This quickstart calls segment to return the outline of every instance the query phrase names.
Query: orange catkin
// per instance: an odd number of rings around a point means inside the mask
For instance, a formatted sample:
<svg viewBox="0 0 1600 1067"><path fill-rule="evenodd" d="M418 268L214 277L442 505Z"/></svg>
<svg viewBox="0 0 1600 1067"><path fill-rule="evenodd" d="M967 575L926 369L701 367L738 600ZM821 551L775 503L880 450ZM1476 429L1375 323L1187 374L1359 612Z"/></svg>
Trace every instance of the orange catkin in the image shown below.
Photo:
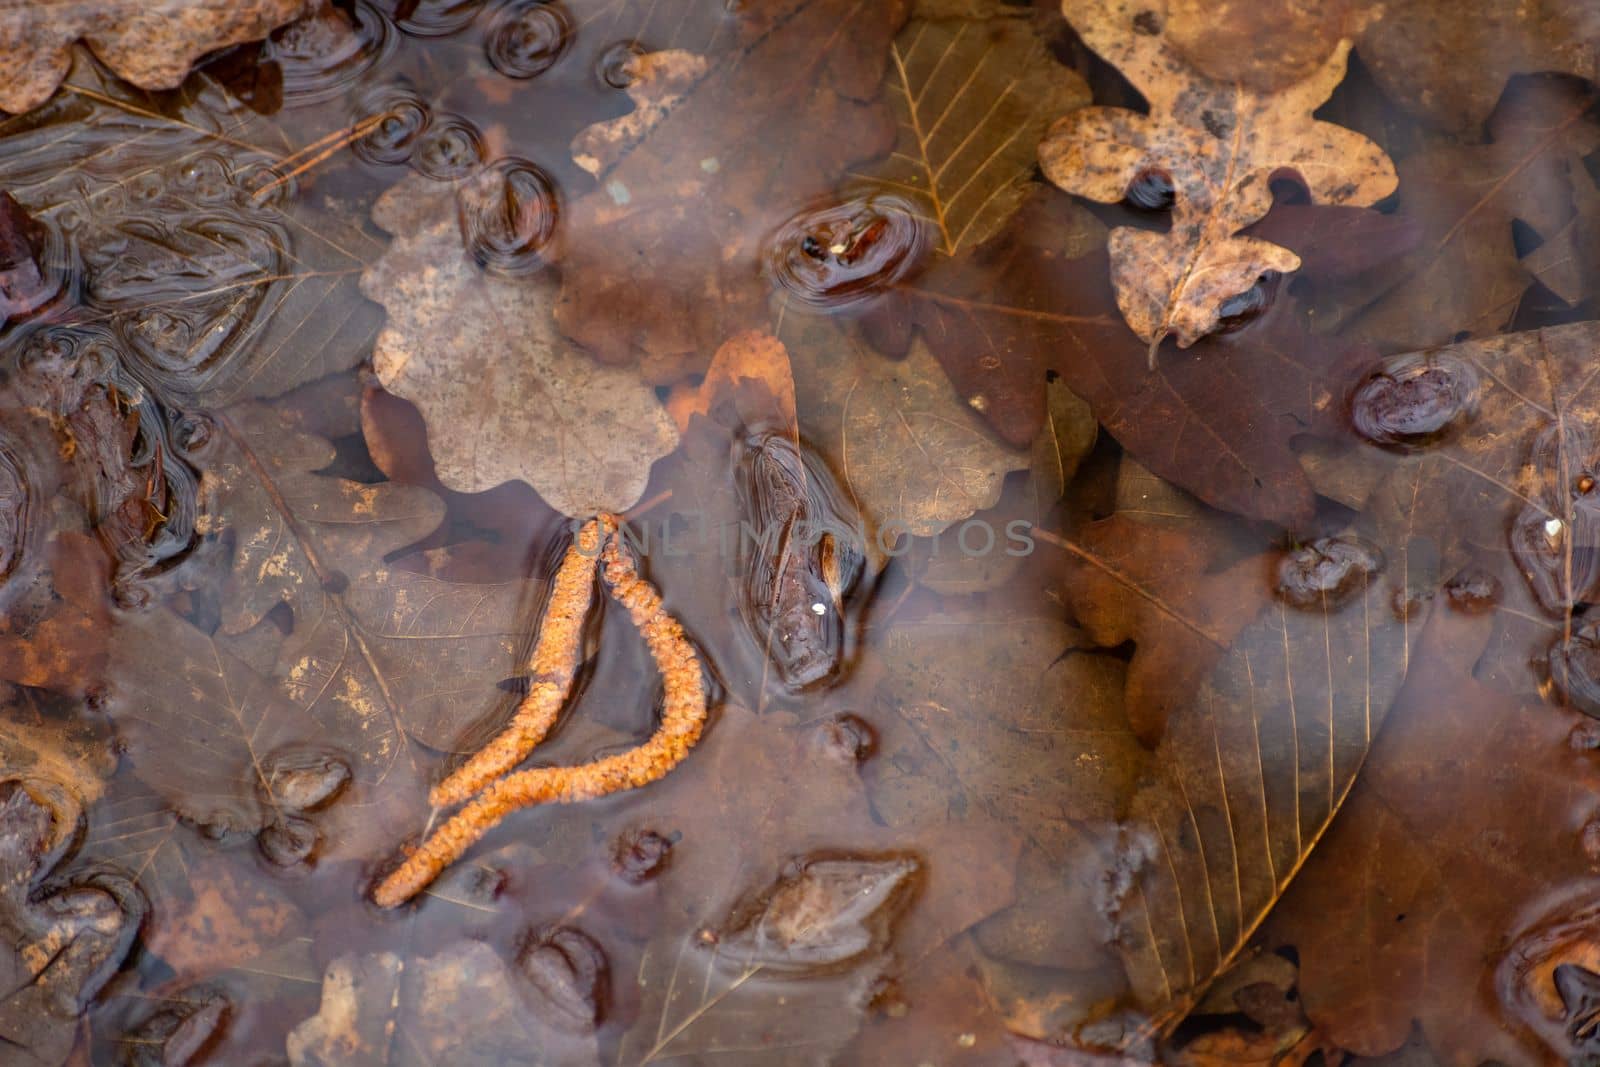
<svg viewBox="0 0 1600 1067"><path fill-rule="evenodd" d="M510 774L494 780L433 834L376 888L373 899L380 907L393 908L415 896L509 813L534 804L573 802L641 786L661 778L680 762L700 737L708 713L701 662L678 621L665 611L658 590L638 575L633 559L618 535L615 518L602 515L596 522L605 542L600 557L611 596L625 609L641 634L664 680L665 702L660 723L648 741L626 752L573 767L539 768ZM484 769L515 751L519 741L484 759ZM514 726L485 748L493 748L514 732ZM444 785L478 762L477 755ZM504 764L509 767L523 757L519 755ZM563 573L573 556L570 549ZM581 615L574 624L581 629Z"/></svg>
<svg viewBox="0 0 1600 1067"><path fill-rule="evenodd" d="M586 523L567 550L554 581L530 665L533 683L505 729L430 791L430 803L438 807L462 803L527 757L551 729L568 698L580 656L583 627L592 603L593 576L602 540L616 531L615 521L609 516L601 516Z"/></svg>

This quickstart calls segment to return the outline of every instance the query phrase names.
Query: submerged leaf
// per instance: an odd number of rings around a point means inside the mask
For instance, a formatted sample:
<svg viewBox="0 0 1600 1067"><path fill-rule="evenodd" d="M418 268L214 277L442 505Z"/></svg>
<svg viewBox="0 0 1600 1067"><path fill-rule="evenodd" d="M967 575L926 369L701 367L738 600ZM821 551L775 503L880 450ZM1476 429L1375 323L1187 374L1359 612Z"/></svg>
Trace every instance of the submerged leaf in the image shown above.
<svg viewBox="0 0 1600 1067"><path fill-rule="evenodd" d="M191 64L208 52L265 36L276 27L315 10L318 0L107 0L87 5L79 0L36 0L0 11L0 53L8 58L0 83L0 111L23 112L45 102L70 68L72 45L81 37L117 75L144 89L171 89L181 83Z"/></svg>
<svg viewBox="0 0 1600 1067"><path fill-rule="evenodd" d="M599 1063L593 1034L574 1035L549 1027L526 1009L511 969L485 943L459 942L434 955L409 959L387 951L361 956L341 956L329 965L323 980L321 1011L289 1032L287 1051L291 1067L429 1067L442 1062L470 1067L573 1067Z"/></svg>
<svg viewBox="0 0 1600 1067"><path fill-rule="evenodd" d="M1577 713L1550 709L1477 681L1471 675L1493 629L1491 619L1446 610L1435 614L1421 640L1409 678L1379 744L1341 818L1271 921L1270 937L1294 944L1300 953L1302 999L1310 1017L1333 1041L1359 1055L1380 1055L1403 1043L1417 1022L1432 1046L1450 1063L1490 1056L1504 1063L1543 1062L1542 1050L1525 1027L1530 1024L1549 1040L1564 1028L1545 1018L1516 1019L1522 998L1556 1008L1556 976L1541 966L1514 983L1491 980L1492 969L1529 908L1592 879L1593 800L1599 779L1593 728ZM1565 1063L1594 1050L1573 1027L1571 1039L1550 1042ZM1592 959L1592 932L1588 933L1579 959ZM1517 945L1506 956L1525 955Z"/></svg>
<svg viewBox="0 0 1600 1067"><path fill-rule="evenodd" d="M1406 674L1411 641L1421 622L1396 618L1395 593L1418 566L1401 548L1388 559L1360 539L1350 535L1313 542L1284 554L1275 591L1266 580L1238 592L1259 610L1183 708L1174 714L1153 757L1154 780L1135 796L1115 863L1122 877L1112 903L1117 942L1144 1020L1123 1038L1123 1047L1137 1049L1141 1040L1171 1033L1216 976L1229 967L1293 881L1342 808Z"/></svg>
<svg viewBox="0 0 1600 1067"><path fill-rule="evenodd" d="M1536 274L1546 277L1551 288L1578 295L1586 278L1600 277L1600 255L1582 234L1600 223L1595 179L1582 158L1600 147L1600 128L1590 116L1596 97L1562 80L1542 79L1524 81L1505 94L1488 124L1490 144L1443 144L1401 160L1400 212L1421 224L1422 240L1417 250L1392 266L1392 285L1349 323L1360 334L1392 346L1421 347L1499 331L1510 322ZM1515 227L1520 222L1540 248L1519 257Z"/></svg>
<svg viewBox="0 0 1600 1067"><path fill-rule="evenodd" d="M557 334L550 312L554 283L544 275L506 279L483 271L462 248L453 190L411 177L387 193L374 209L377 222L396 236L388 252L363 275L363 291L386 307L387 321L373 354L377 377L388 391L414 402L424 414L440 480L453 489L474 493L516 478L528 482L554 509L579 519L604 511L623 512L639 500L654 461L677 446L677 432L649 386L632 370L599 366Z"/></svg>
<svg viewBox="0 0 1600 1067"><path fill-rule="evenodd" d="M938 17L924 2L892 45L886 92L896 112L900 130L894 150L886 163L858 175L865 185L904 196L920 210L923 221L937 230L937 250L948 256L987 239L1003 225L1024 198L1036 163L1037 146L1049 122L1090 101L1087 85L1077 73L1054 59L1026 7L969 18Z"/></svg>
<svg viewBox="0 0 1600 1067"><path fill-rule="evenodd" d="M45 881L74 838L76 811L56 806L48 796L35 793L31 783L13 778L0 783L0 924L8 933L0 952L0 1040L6 1045L8 1060L33 1067L56 1067L65 1062L75 1043L80 1017L132 948L146 911L146 902L133 883L120 873L107 870L76 871Z"/></svg>
<svg viewBox="0 0 1600 1067"><path fill-rule="evenodd" d="M924 345L916 342L907 358L896 363L882 358L856 337L827 320L791 316L782 334L794 364L802 430L836 469L846 494L867 519L881 550L891 550L900 535L930 536L998 502L1006 473L1029 468L1029 457L996 442L962 398Z"/></svg>
<svg viewBox="0 0 1600 1067"><path fill-rule="evenodd" d="M786 217L819 198L831 195L841 169L886 152L894 136L887 105L877 98L893 36L904 19L909 0L786 0L737 6L721 27L732 47L718 48L694 91L651 125L650 132L605 174L600 187L575 201L564 219L559 255L562 287L556 315L562 330L607 364L638 364L651 382L668 384L701 369L723 339L765 321L768 285L759 271L767 243Z"/></svg>
<svg viewBox="0 0 1600 1067"><path fill-rule="evenodd" d="M44 261L53 273L75 281L69 293L77 305L59 309L55 331L111 335L121 366L165 403L219 405L242 397L275 395L358 362L377 327L373 308L356 298L355 278L379 247L373 237L303 205L287 206L290 185L259 199L286 147L282 136L207 78L198 77L156 109L86 63L63 91L38 111L0 121L0 182L45 225L49 235ZM27 345L30 330L12 330L0 350Z"/></svg>

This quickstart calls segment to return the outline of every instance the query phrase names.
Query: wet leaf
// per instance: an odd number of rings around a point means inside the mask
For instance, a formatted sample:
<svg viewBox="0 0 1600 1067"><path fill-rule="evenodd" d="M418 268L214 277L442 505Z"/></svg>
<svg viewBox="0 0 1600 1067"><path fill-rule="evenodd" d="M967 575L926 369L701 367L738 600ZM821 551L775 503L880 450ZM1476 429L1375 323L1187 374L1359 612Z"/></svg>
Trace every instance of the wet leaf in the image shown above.
<svg viewBox="0 0 1600 1067"><path fill-rule="evenodd" d="M425 490L391 485L369 486L311 472L327 465L334 453L324 441L295 432L279 414L244 406L216 415L203 455L202 524L211 542L200 553L194 570L221 584L220 620L205 630L161 607L121 619L109 709L124 733L133 767L183 818L215 836L251 834L269 865L295 868L327 857L367 857L391 845L420 802L409 738L449 749L471 723L513 702L497 683L515 674L539 582L474 585L388 567L383 558L433 530L442 514L437 498ZM169 824L147 806L128 814L127 838L106 845L161 869L169 888L191 894ZM351 797L322 812L341 792L351 778Z"/></svg>
<svg viewBox="0 0 1600 1067"><path fill-rule="evenodd" d="M661 782L651 809L651 824L663 833L682 833L674 847L672 875L662 881L666 919L652 937L639 964L642 999L638 1020L623 1038L623 1062L698 1060L739 1048L776 1063L829 1063L857 1031L877 981L901 958L918 959L1008 900L1015 841L985 817L954 814L882 825L871 814L855 755L841 756L828 731L773 710L758 718L742 708L727 707L683 773ZM908 902L914 878L918 906L896 919Z"/></svg>
<svg viewBox="0 0 1600 1067"><path fill-rule="evenodd" d="M547 277L503 278L481 271L462 247L453 191L413 177L387 193L374 210L377 222L396 236L388 252L363 275L364 292L385 306L388 316L374 354L374 368L384 388L417 404L428 421L430 442L440 479L451 488L474 493L516 478L528 482L554 509L575 517L629 509L642 495L653 461L674 449L678 436L650 388L631 370L600 367L558 335L550 315L553 283Z"/></svg>
<svg viewBox="0 0 1600 1067"><path fill-rule="evenodd" d="M881 723L886 760L868 769L875 808L893 825L916 825L937 804L961 803L986 812L1058 860L1077 831L1074 823L1117 817L1145 758L1126 723L1122 701L1125 673L1121 663L1087 652L1084 636L1062 622L1046 618L995 619L973 614L970 610L901 621L887 636L879 669L878 698L889 718Z"/></svg>
<svg viewBox="0 0 1600 1067"><path fill-rule="evenodd" d="M1527 975L1528 988L1492 982L1488 976L1531 909L1592 878L1594 859L1588 845L1597 769L1592 724L1579 714L1538 705L1471 678L1492 629L1490 619L1449 611L1436 613L1417 651L1409 678L1372 758L1343 813L1272 920L1269 938L1297 946L1302 964L1301 990L1306 1011L1333 1041L1364 1057L1390 1051L1408 1039L1414 1019L1447 1062L1491 1056L1505 1063L1539 1063L1551 1052L1565 1059L1580 1050L1559 1046L1543 1050L1521 1020L1512 997L1532 996L1560 1008L1547 969Z"/></svg>
<svg viewBox="0 0 1600 1067"><path fill-rule="evenodd" d="M1111 649L1131 640L1136 644L1127 682L1128 717L1135 733L1151 747L1159 740L1171 712L1192 700L1194 689L1259 609L1258 601L1233 594L1236 589L1261 583L1267 570L1259 555L1230 562L1228 542L1200 527L1161 528L1118 515L1093 524L1058 546L1071 557L1065 596L1076 618L1097 645Z"/></svg>
<svg viewBox="0 0 1600 1067"><path fill-rule="evenodd" d="M866 186L909 200L923 221L936 231L936 250L950 256L993 235L1020 205L1036 163L1037 146L1049 122L1091 100L1082 77L1054 59L1027 8L977 11L961 18L943 17L936 4L923 3L893 43L885 91L896 112L899 136L887 162L858 175Z"/></svg>
<svg viewBox="0 0 1600 1067"><path fill-rule="evenodd" d="M438 497L424 489L393 484L368 485L314 473L331 462L335 453L326 441L299 433L268 409L244 405L220 416L214 450L204 460L203 488L211 538L232 542L219 629L262 669L273 673L286 697L342 736L355 738L362 762L383 767L397 758L402 736L450 751L461 731L505 699L496 684L521 670L515 658L524 643L543 582L513 580L494 584L451 581L385 562L435 529L444 513ZM286 635L274 622L285 609L292 623Z"/></svg>
<svg viewBox="0 0 1600 1067"><path fill-rule="evenodd" d="M687 432L694 415L710 416L719 404L730 404L739 430L749 431L793 430L797 424L795 386L787 350L775 336L757 330L732 337L718 348L699 386L676 388L668 405L680 433Z"/></svg>
<svg viewBox="0 0 1600 1067"><path fill-rule="evenodd" d="M1137 1049L1141 1040L1172 1031L1215 977L1232 963L1296 877L1343 806L1406 673L1410 641L1420 622L1397 620L1393 608L1395 589L1419 565L1402 549L1385 553L1349 534L1296 547L1279 559L1276 578L1238 589L1259 611L1181 710L1175 712L1153 757L1153 780L1135 796L1119 845L1111 910L1134 997L1145 1018L1124 1030L1118 1047Z"/></svg>
<svg viewBox="0 0 1600 1067"><path fill-rule="evenodd" d="M182 907L166 906L176 902L157 899L142 942L183 980L192 981L244 965L285 943L305 935L307 927L303 914L286 896L281 885L258 878L255 864L234 862L234 854L214 851L192 857L187 869L187 886L193 891Z"/></svg>
<svg viewBox="0 0 1600 1067"><path fill-rule="evenodd" d="M288 1037L288 1058L292 1067L332 1067L333 1063L360 1067L419 1067L446 1062L467 1067L521 1067L598 1064L593 1035L575 1036L551 1028L529 1012L520 998L512 971L487 944L462 941L433 955L406 959L392 952L340 957L330 964L324 976L321 1011L295 1028Z"/></svg>
<svg viewBox="0 0 1600 1067"><path fill-rule="evenodd" d="M1020 445L1033 440L1043 420L1046 373L1054 370L1071 390L1088 402L1102 426L1148 469L1221 509L1289 524L1306 519L1312 507L1309 485L1289 446L1298 435L1319 431L1338 411L1328 384L1365 355L1306 336L1283 300L1247 331L1202 342L1188 353L1169 353L1150 371L1141 346L1118 319L1106 279L1101 225L1076 204L1052 192L1039 189L999 237L967 254L935 266L914 286L901 290L914 304L919 329L959 392L1007 440Z"/></svg>
<svg viewBox="0 0 1600 1067"><path fill-rule="evenodd" d="M1595 80L1598 73L1595 44L1600 38L1600 13L1583 0L1539 0L1529 3L1505 4L1489 0L1469 0L1446 8L1425 0L1401 0L1387 4L1359 40L1360 55L1395 104L1455 130L1469 130L1489 116L1509 76L1555 70Z"/></svg>
<svg viewBox="0 0 1600 1067"><path fill-rule="evenodd" d="M1355 318L1352 328L1389 345L1417 348L1497 331L1509 324L1535 274L1547 276L1560 290L1581 291L1584 274L1600 268L1592 249L1573 237L1594 220L1580 218L1580 210L1592 207L1597 187L1582 158L1600 145L1600 129L1589 116L1594 95L1562 79L1529 80L1507 92L1488 124L1490 144L1440 145L1401 161L1401 212L1421 223L1423 240L1417 250L1393 267L1396 284ZM1557 247L1520 257L1513 233L1514 220L1527 227L1540 246L1556 241ZM1574 259L1564 263L1554 258L1564 236Z"/></svg>
<svg viewBox="0 0 1600 1067"><path fill-rule="evenodd" d="M157 106L84 63L63 91L40 109L0 122L0 183L49 230L45 261L55 275L84 279L72 291L76 303L53 316L65 326L109 326L120 363L165 402L219 404L245 396L271 396L358 362L377 327L374 309L355 298L356 275L379 246L358 228L285 205L286 189L258 201L255 192L271 180L273 163L287 153L283 136L208 79L199 76ZM14 331L3 347L28 344L29 330Z"/></svg>
<svg viewBox="0 0 1600 1067"><path fill-rule="evenodd" d="M1514 334L1374 361L1350 382L1352 429L1343 448L1307 462L1323 492L1369 511L1385 530L1385 540L1426 546L1439 558L1439 577L1470 583L1480 573L1481 592L1443 590L1456 605L1494 612L1499 624L1484 667L1509 687L1543 688L1553 672L1560 678L1553 698L1579 708L1594 706L1586 651L1592 643L1578 616L1597 581L1595 545L1600 541L1592 516L1595 454L1590 429L1596 402L1590 365L1597 334L1595 323L1579 324ZM1439 586L1411 582L1425 598Z"/></svg>
<svg viewBox="0 0 1600 1067"><path fill-rule="evenodd" d="M768 238L796 208L831 194L841 168L882 155L893 141L888 104L876 98L888 62L889 46L906 13L906 0L866 4L848 0L786 0L741 8L726 29L736 46L721 51L695 91L652 126L649 134L602 177L601 186L573 203L561 240L562 291L556 314L562 330L608 364L639 363L648 380L667 384L700 369L724 338L765 321L768 286L760 271ZM778 151L753 153L748 146L759 141Z"/></svg>
<svg viewBox="0 0 1600 1067"><path fill-rule="evenodd" d="M23 112L44 103L69 71L73 43L84 38L97 57L121 77L144 89L175 89L198 57L224 47L265 36L274 28L310 12L318 5L312 0L174 0L154 4L116 0L87 6L75 0L43 0L8 10L0 21L0 51L9 56L5 76L0 79L0 111Z"/></svg>
<svg viewBox="0 0 1600 1067"><path fill-rule="evenodd" d="M998 502L1005 474L1029 467L1029 457L997 443L956 391L926 347L916 343L907 358L896 363L882 358L857 337L826 321L793 316L781 334L792 357L803 432L829 460L851 500L878 532L880 547L891 546L902 532L928 537Z"/></svg>
<svg viewBox="0 0 1600 1067"><path fill-rule="evenodd" d="M21 1063L53 1067L65 1062L74 1045L80 1017L131 950L147 905L131 881L110 870L79 870L42 885L72 840L74 812L54 806L44 795L36 795L26 782L13 779L0 784L0 920L8 934L0 960L0 974L6 994L0 1001L0 1033L11 1056Z"/></svg>
<svg viewBox="0 0 1600 1067"><path fill-rule="evenodd" d="M1344 77L1349 42L1341 42L1320 68L1301 81L1273 93L1258 93L1240 85L1215 82L1187 67L1164 36L1162 15L1129 2L1072 1L1064 8L1069 20L1092 48L1133 82L1151 104L1148 117L1124 109L1084 108L1056 122L1039 150L1046 176L1066 190L1105 203L1119 202L1143 181L1169 190L1173 225L1163 234L1123 227L1111 232L1109 246L1119 309L1135 333L1154 347L1170 333L1183 348L1222 326L1232 304L1268 276L1297 270L1301 259L1283 247L1236 234L1266 214L1271 204L1270 177L1279 170L1294 172L1318 203L1368 205L1390 194L1397 184L1393 166L1381 148L1357 133L1310 117Z"/></svg>

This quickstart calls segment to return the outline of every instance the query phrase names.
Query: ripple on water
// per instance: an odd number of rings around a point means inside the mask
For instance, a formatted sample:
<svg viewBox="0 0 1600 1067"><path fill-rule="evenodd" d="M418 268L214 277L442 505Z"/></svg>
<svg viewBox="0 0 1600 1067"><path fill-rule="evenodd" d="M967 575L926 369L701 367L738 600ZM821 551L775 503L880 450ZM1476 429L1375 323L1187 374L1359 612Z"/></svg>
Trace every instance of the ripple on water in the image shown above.
<svg viewBox="0 0 1600 1067"><path fill-rule="evenodd" d="M397 35L386 17L365 0L357 0L348 10L330 5L273 33L263 47L263 58L277 63L281 71L284 102L289 106L318 103L349 93L354 85L394 51Z"/></svg>
<svg viewBox="0 0 1600 1067"><path fill-rule="evenodd" d="M559 197L555 184L542 170L526 160L505 158L495 161L464 183L457 192L458 216L465 247L479 264L502 274L517 275L529 273L545 265L541 253L555 233L559 215Z"/></svg>
<svg viewBox="0 0 1600 1067"><path fill-rule="evenodd" d="M766 257L767 273L774 284L810 307L837 310L859 305L907 278L920 264L929 244L927 229L906 201L891 195L871 194L814 206L792 216L772 235Z"/></svg>
<svg viewBox="0 0 1600 1067"><path fill-rule="evenodd" d="M509 0L498 8L485 35L484 46L488 60L495 69L505 76L518 79L530 79L542 74L559 60L570 44L574 33L572 18L559 0Z"/></svg>
<svg viewBox="0 0 1600 1067"><path fill-rule="evenodd" d="M1408 449L1433 444L1457 430L1475 415L1479 396L1479 377L1471 364L1448 352L1408 353L1387 358L1358 385L1351 397L1351 416L1356 432L1373 443L1390 448Z"/></svg>

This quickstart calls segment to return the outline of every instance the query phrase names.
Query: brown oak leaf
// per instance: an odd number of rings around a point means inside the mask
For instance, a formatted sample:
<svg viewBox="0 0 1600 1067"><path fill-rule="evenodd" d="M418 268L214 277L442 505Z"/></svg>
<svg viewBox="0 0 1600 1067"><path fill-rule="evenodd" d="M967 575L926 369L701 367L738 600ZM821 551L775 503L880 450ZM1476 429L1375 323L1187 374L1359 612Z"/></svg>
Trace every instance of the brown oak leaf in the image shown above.
<svg viewBox="0 0 1600 1067"><path fill-rule="evenodd" d="M1488 122L1488 144L1442 144L1401 160L1400 214L1421 224L1419 248L1393 265L1391 286L1348 323L1356 333L1398 348L1420 348L1468 335L1495 333L1510 322L1535 276L1560 295L1581 298L1585 282L1600 270L1600 257L1587 237L1600 222L1596 181L1583 160L1600 145L1600 126L1591 118L1595 95L1565 78L1518 79L1502 98ZM1519 256L1513 224L1520 223L1540 246Z"/></svg>
<svg viewBox="0 0 1600 1067"><path fill-rule="evenodd" d="M1133 82L1151 104L1149 116L1117 108L1084 108L1059 119L1039 148L1045 175L1064 189L1100 202L1118 202L1139 184L1171 190L1172 223L1166 234L1124 227L1113 230L1109 243L1119 307L1131 328L1154 349L1170 333L1181 348L1220 328L1263 277L1297 270L1301 259L1288 249L1237 232L1265 215L1273 202L1269 182L1277 172L1293 172L1319 203L1369 205L1395 189L1395 169L1382 149L1358 133L1310 117L1343 79L1350 42L1343 40L1313 74L1274 93L1255 92L1238 83L1218 83L1187 66L1165 36L1161 14L1138 0L1068 0L1063 9L1086 43Z"/></svg>

